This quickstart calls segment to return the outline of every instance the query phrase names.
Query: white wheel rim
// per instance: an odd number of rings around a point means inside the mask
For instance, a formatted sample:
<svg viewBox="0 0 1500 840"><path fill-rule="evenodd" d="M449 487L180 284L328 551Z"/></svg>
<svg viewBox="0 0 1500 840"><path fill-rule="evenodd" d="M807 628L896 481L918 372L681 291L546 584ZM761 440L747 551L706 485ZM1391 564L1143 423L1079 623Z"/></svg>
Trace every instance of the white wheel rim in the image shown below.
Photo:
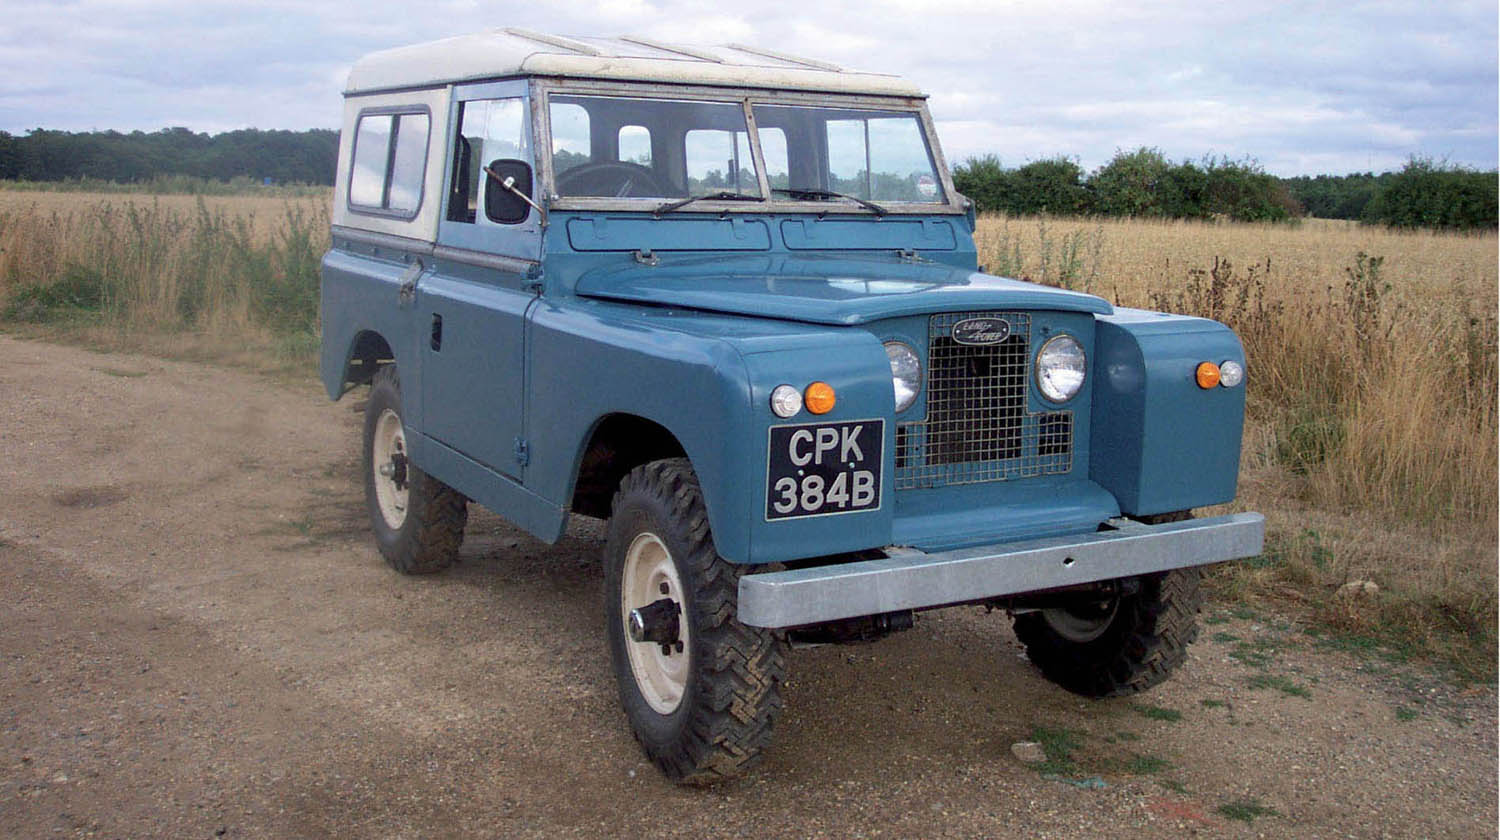
<svg viewBox="0 0 1500 840"><path fill-rule="evenodd" d="M385 524L392 530L399 530L405 521L409 494L407 479L409 467L405 464L406 452L403 426L399 415L390 408L384 410L377 420L374 432L372 451L372 472L377 504Z"/></svg>
<svg viewBox="0 0 1500 840"><path fill-rule="evenodd" d="M662 540L648 531L635 536L627 551L622 572L620 609L624 642L637 688L653 710L662 715L672 714L681 703L688 677L691 642L682 588L675 564ZM631 640L629 622L631 611L648 605L662 598L669 598L677 603L682 611L679 615L679 638L682 652L663 653L661 644Z"/></svg>

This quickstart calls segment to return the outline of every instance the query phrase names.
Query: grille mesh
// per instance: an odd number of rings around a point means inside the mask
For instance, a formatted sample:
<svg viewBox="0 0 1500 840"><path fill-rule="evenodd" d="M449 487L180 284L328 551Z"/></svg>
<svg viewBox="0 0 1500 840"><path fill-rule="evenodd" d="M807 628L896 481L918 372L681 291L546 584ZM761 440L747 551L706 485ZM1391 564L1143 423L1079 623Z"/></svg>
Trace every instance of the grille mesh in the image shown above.
<svg viewBox="0 0 1500 840"><path fill-rule="evenodd" d="M1070 471L1072 462L1073 412L1027 413L1030 354L1030 318L1027 314L1006 312L966 312L931 315L925 389L927 407L925 420L897 426L896 489L900 490L1015 479ZM1010 338L992 345L963 345L952 339L952 326L969 318L1003 318L1010 323Z"/></svg>

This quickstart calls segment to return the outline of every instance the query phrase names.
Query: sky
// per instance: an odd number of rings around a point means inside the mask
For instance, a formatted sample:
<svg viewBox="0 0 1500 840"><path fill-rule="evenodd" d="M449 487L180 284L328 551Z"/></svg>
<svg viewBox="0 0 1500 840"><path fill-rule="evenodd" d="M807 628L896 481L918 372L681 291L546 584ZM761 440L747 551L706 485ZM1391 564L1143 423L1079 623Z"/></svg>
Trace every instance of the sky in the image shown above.
<svg viewBox="0 0 1500 840"><path fill-rule="evenodd" d="M951 163L993 153L1007 166L1063 155L1093 170L1121 150L1156 146L1171 159L1251 158L1276 175L1396 170L1414 154L1486 170L1497 166L1497 2L1071 2L864 0L697 2L654 0L483 2L471 0L329 2L181 0L0 0L0 129L19 135L31 129L151 131L175 125L212 133L239 128L284 129L337 128L343 82L353 60L372 51L505 25L571 35L640 35L684 43L744 43L906 77L926 91L945 153Z"/></svg>

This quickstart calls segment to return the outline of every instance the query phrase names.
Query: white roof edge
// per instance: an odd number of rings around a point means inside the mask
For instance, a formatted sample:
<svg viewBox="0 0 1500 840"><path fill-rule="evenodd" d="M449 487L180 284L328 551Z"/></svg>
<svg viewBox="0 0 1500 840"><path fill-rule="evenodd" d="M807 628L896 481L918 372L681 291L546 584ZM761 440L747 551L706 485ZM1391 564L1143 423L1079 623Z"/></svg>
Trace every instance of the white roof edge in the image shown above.
<svg viewBox="0 0 1500 840"><path fill-rule="evenodd" d="M690 45L662 42L636 36L582 40L507 27L372 53L356 61L347 77L346 96L526 75L544 75L613 80L914 97L925 96L913 83L894 75L846 70L833 64L740 45Z"/></svg>

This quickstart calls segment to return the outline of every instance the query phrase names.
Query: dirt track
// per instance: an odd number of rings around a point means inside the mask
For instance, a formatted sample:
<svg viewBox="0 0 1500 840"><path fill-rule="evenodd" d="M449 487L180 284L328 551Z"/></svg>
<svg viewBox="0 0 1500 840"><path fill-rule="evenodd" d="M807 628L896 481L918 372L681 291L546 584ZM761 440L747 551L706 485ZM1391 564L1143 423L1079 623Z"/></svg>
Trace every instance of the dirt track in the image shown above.
<svg viewBox="0 0 1500 840"><path fill-rule="evenodd" d="M475 515L460 567L436 578L404 579L385 568L365 530L355 457L357 417L309 384L289 387L247 373L0 338L0 746L0 836L344 837L557 836L1271 836L1338 837L1494 836L1496 813L1496 697L1492 688L1462 691L1413 670L1323 650L1272 616L1231 615L1211 603L1203 638L1180 678L1134 701L1085 702L1051 686L1024 660L1003 616L975 609L923 615L915 630L872 646L794 651L786 711L767 761L747 779L707 791L673 788L641 757L618 711L601 635L598 523L579 518L561 545L540 545L486 512ZM1010 754L1037 727L1076 729L1076 778L1100 777L1102 790L1046 779ZM1217 813L1219 806L1252 799L1275 811L1246 824Z"/></svg>

